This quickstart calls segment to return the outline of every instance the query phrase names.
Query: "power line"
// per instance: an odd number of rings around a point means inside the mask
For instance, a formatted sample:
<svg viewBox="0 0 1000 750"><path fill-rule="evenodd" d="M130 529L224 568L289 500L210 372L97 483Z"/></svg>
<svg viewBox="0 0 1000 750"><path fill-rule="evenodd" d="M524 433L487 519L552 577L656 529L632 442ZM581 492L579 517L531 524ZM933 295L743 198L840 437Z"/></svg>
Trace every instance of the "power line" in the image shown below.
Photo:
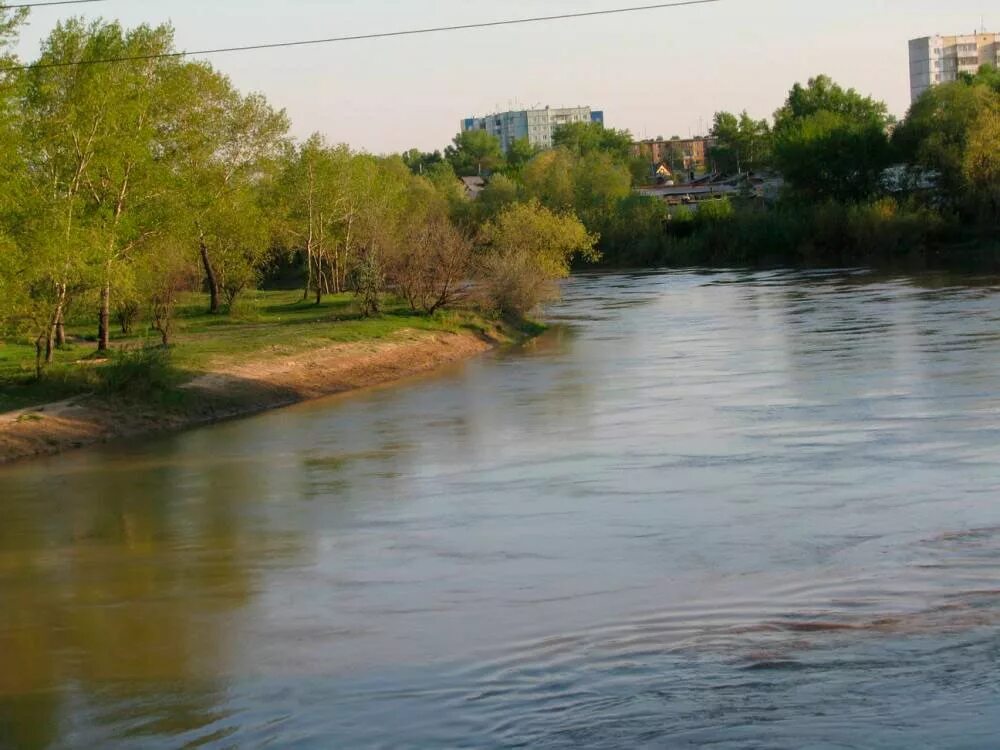
<svg viewBox="0 0 1000 750"><path fill-rule="evenodd" d="M144 61L157 59L295 47L389 38L538 23L590 17L642 12L663 9L719 3L725 0L680 0L682 1L641 6L516 19L407 30L275 43L270 43L167 53L116 57L63 62L37 63L0 69L4 72L39 69ZM63 0L63 2L95 2L100 0Z"/></svg>
<svg viewBox="0 0 1000 750"><path fill-rule="evenodd" d="M31 8L49 6L56 6L73 5L98 2L102 2L105 0L51 0L43 2L9 4L0 2L0 9L10 9Z"/></svg>

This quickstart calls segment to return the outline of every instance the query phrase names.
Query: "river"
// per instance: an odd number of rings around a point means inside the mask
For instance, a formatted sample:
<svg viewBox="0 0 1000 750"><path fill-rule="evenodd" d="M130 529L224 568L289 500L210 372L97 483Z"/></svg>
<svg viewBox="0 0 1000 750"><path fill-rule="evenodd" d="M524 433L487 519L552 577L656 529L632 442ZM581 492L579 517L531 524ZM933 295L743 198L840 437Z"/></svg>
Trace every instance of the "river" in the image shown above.
<svg viewBox="0 0 1000 750"><path fill-rule="evenodd" d="M0 748L788 748L993 748L1000 725L1000 279L778 272L590 274L572 278L548 313L552 330L523 350L493 354L428 377L168 437L88 450L0 470Z"/></svg>

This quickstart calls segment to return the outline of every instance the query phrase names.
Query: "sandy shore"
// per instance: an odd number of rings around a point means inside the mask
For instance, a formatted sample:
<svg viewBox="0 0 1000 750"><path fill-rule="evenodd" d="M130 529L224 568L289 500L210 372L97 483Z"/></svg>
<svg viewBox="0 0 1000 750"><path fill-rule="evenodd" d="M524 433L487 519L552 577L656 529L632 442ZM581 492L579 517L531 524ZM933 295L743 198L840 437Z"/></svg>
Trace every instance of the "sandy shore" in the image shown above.
<svg viewBox="0 0 1000 750"><path fill-rule="evenodd" d="M233 418L312 399L390 382L479 354L491 348L491 344L472 334L403 331L389 338L359 343L339 344L291 356L261 356L237 365L225 364L183 386L191 396L182 408L170 410L82 398L0 414L0 464L46 455L118 439L162 433Z"/></svg>

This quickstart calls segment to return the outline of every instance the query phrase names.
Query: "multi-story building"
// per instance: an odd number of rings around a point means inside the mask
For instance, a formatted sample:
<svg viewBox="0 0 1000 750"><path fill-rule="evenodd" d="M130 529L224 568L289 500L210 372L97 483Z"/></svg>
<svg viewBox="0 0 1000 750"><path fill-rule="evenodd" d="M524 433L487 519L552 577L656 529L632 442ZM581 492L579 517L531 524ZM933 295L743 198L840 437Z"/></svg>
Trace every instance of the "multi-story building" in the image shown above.
<svg viewBox="0 0 1000 750"><path fill-rule="evenodd" d="M1000 33L983 33L969 35L933 36L910 40L909 45L911 100L915 101L932 86L956 81L961 73L975 73L981 65L986 64L1000 67Z"/></svg>
<svg viewBox="0 0 1000 750"><path fill-rule="evenodd" d="M531 145L538 148L552 148L554 132L561 126L572 123L604 122L603 112L593 110L589 107L582 107L563 109L546 108L503 112L479 118L468 118L462 121L461 128L462 132L477 130L485 131L499 138L504 150L508 151L515 140L527 138Z"/></svg>
<svg viewBox="0 0 1000 750"><path fill-rule="evenodd" d="M656 139L646 140L633 144L633 155L648 160L654 169L660 165L666 165L672 172L677 170L705 172L709 164L709 153L716 144L716 139L709 137L698 137L689 139Z"/></svg>

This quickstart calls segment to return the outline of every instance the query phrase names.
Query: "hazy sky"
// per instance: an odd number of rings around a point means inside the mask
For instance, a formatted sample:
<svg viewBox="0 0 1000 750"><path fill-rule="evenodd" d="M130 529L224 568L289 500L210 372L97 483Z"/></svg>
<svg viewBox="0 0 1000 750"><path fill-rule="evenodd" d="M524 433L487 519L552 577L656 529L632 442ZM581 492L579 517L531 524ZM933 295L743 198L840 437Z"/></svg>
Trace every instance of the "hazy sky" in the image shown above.
<svg viewBox="0 0 1000 750"><path fill-rule="evenodd" d="M320 130L333 140L375 152L443 148L456 133L460 118L517 105L590 105L605 111L607 125L631 130L636 136L687 136L706 129L715 110L746 110L762 118L778 107L792 83L824 71L843 83L886 100L893 112L902 115L909 103L907 39L937 33L973 32L983 20L993 30L1000 24L1000 10L992 0L726 0L717 4L523 26L290 49L215 55L210 60L245 90L258 90L289 113L297 136ZM407 29L646 4L647 0L316 0L107 0L77 9L89 16L117 17L126 23L173 21L179 48L191 49ZM36 9L21 46L22 57L32 58L48 28L69 12L65 7Z"/></svg>

